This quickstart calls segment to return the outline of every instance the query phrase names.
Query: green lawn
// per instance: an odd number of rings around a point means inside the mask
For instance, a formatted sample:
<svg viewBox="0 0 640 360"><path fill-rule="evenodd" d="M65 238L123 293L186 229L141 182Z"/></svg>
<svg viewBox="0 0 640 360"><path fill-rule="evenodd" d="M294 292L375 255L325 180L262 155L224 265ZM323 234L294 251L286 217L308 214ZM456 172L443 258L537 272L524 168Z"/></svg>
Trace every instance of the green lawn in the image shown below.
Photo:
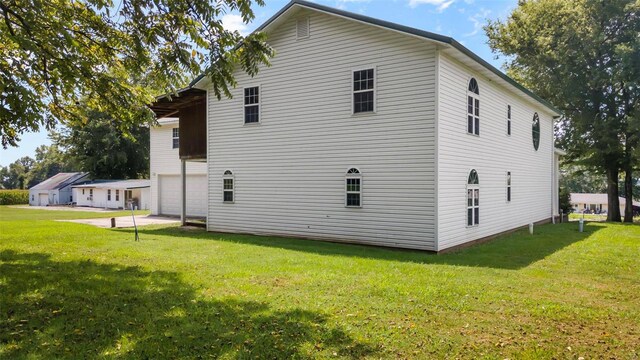
<svg viewBox="0 0 640 360"><path fill-rule="evenodd" d="M498 358L638 358L640 354L640 225L589 223L581 234L574 223L536 227L535 236L522 231L460 252L442 255L280 238L207 233L201 230L149 226L141 231L141 242L134 242L131 230L98 229L87 225L50 221L57 218L98 217L106 214L30 210L0 207L0 358L226 358Z"/></svg>

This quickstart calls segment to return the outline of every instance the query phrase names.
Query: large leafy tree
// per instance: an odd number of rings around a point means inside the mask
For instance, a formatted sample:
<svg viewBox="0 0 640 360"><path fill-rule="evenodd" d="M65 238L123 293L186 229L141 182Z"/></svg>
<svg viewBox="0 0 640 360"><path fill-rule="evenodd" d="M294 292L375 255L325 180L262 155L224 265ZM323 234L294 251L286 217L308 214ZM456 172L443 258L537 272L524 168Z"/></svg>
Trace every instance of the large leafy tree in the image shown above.
<svg viewBox="0 0 640 360"><path fill-rule="evenodd" d="M34 159L30 157L26 156L18 159L6 167L0 167L0 184L3 189L26 189L28 184L29 173L34 165Z"/></svg>
<svg viewBox="0 0 640 360"><path fill-rule="evenodd" d="M138 114L159 93L171 92L185 85L192 76L203 73L211 79L214 93L218 96L229 95L229 87L235 84L231 71L237 66L251 74L255 74L260 64L266 63L272 52L261 34L253 34L244 38L237 32L224 30L221 19L226 11L237 11L246 23L255 17L251 7L255 4L263 5L263 0L120 0L115 2L111 0L1 0L0 5L0 138L3 146L16 146L22 132L36 130L43 126L51 128L60 122L74 126L81 123L79 99L87 99L90 108L109 114L118 114L117 124L123 131L142 121L151 119L150 112L143 120Z"/></svg>
<svg viewBox="0 0 640 360"><path fill-rule="evenodd" d="M96 110L85 109L82 114L84 123L71 123L60 131L51 135L55 145L61 147L77 170L89 172L95 179L128 179L147 178L149 174L149 126L134 124L125 129L118 125L118 118Z"/></svg>
<svg viewBox="0 0 640 360"><path fill-rule="evenodd" d="M521 0L517 7L505 21L492 21L485 27L491 48L508 56L506 66L508 74L520 81L561 109L565 115L557 127L558 143L568 151L568 160L606 174L609 209L608 221L620 221L618 193L618 178L621 169L628 174L631 182L633 169L638 166L638 158L634 156L640 134L640 35L640 0ZM632 196L629 190L626 196Z"/></svg>
<svg viewBox="0 0 640 360"><path fill-rule="evenodd" d="M35 151L35 160L26 177L26 187L30 188L35 185L61 172L71 172L76 171L72 161L67 154L60 150L58 146L54 145L49 146L41 145Z"/></svg>

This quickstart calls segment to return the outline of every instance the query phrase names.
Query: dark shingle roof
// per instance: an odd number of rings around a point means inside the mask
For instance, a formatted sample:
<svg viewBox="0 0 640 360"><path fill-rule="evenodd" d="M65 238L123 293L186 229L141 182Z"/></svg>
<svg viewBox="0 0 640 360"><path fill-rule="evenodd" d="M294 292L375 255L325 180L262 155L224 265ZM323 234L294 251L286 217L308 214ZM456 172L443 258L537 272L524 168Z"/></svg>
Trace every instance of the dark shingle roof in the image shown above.
<svg viewBox="0 0 640 360"><path fill-rule="evenodd" d="M59 173L34 186L29 189L32 190L55 190L63 188L76 182L88 175L88 173L84 172L73 172L71 173Z"/></svg>

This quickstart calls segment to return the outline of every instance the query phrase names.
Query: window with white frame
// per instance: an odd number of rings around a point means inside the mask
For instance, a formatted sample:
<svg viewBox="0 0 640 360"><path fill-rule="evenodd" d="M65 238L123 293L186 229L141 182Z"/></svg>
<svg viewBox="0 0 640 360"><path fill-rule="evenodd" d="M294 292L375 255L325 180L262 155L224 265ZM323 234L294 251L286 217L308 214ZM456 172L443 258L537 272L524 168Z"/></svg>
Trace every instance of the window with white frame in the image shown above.
<svg viewBox="0 0 640 360"><path fill-rule="evenodd" d="M507 105L507 135L511 136L511 124L512 126L511 119L511 105Z"/></svg>
<svg viewBox="0 0 640 360"><path fill-rule="evenodd" d="M475 226L479 224L479 180L477 171L474 169L469 172L467 187L467 226Z"/></svg>
<svg viewBox="0 0 640 360"><path fill-rule="evenodd" d="M117 188L115 191L115 200L118 201L119 201L119 191Z"/></svg>
<svg viewBox="0 0 640 360"><path fill-rule="evenodd" d="M359 70L353 71L353 113L375 112L375 105L375 71L372 67L371 69Z"/></svg>
<svg viewBox="0 0 640 360"><path fill-rule="evenodd" d="M111 189L108 189L107 192L107 200L110 201L111 201Z"/></svg>
<svg viewBox="0 0 640 360"><path fill-rule="evenodd" d="M223 175L223 203L234 203L234 176L232 170L226 170Z"/></svg>
<svg viewBox="0 0 640 360"><path fill-rule="evenodd" d="M93 200L93 189L89 189L89 200Z"/></svg>
<svg viewBox="0 0 640 360"><path fill-rule="evenodd" d="M539 147L540 143L540 122L538 113L534 113L532 124L532 136L534 149L537 151Z"/></svg>
<svg viewBox="0 0 640 360"><path fill-rule="evenodd" d="M172 148L174 149L179 148L179 128L173 128L172 131Z"/></svg>
<svg viewBox="0 0 640 360"><path fill-rule="evenodd" d="M467 129L469 134L479 135L479 124L480 126L479 117L479 88L477 80L475 78L471 78L468 85L467 100L467 122L468 120Z"/></svg>
<svg viewBox="0 0 640 360"><path fill-rule="evenodd" d="M506 177L506 192L507 202L510 202L511 200L511 173L512 172L508 171Z"/></svg>
<svg viewBox="0 0 640 360"><path fill-rule="evenodd" d="M254 87L244 88L244 124L259 123L260 119L260 101L259 86Z"/></svg>
<svg viewBox="0 0 640 360"><path fill-rule="evenodd" d="M351 168L346 172L345 187L346 192L345 197L345 203L346 207L362 207L362 175L357 168Z"/></svg>

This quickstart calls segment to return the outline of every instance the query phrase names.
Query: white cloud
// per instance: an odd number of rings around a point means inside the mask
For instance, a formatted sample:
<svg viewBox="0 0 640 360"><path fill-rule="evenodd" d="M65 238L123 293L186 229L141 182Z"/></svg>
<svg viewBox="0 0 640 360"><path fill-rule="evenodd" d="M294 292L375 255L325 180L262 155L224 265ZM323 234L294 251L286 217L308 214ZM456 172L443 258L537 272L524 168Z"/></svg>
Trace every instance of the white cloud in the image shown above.
<svg viewBox="0 0 640 360"><path fill-rule="evenodd" d="M479 33L485 23L488 16L491 12L490 10L482 9L477 13L472 16L468 17L469 21L473 23L473 29L470 33L464 34L465 37L468 37L473 36Z"/></svg>
<svg viewBox="0 0 640 360"><path fill-rule="evenodd" d="M409 5L412 9L422 4L426 4L436 6L436 11L441 12L442 12L448 8L449 6L453 4L455 0L409 0Z"/></svg>
<svg viewBox="0 0 640 360"><path fill-rule="evenodd" d="M248 25L244 23L241 16L236 14L225 14L221 19L223 26L226 30L233 31L237 31L243 36L247 35Z"/></svg>

